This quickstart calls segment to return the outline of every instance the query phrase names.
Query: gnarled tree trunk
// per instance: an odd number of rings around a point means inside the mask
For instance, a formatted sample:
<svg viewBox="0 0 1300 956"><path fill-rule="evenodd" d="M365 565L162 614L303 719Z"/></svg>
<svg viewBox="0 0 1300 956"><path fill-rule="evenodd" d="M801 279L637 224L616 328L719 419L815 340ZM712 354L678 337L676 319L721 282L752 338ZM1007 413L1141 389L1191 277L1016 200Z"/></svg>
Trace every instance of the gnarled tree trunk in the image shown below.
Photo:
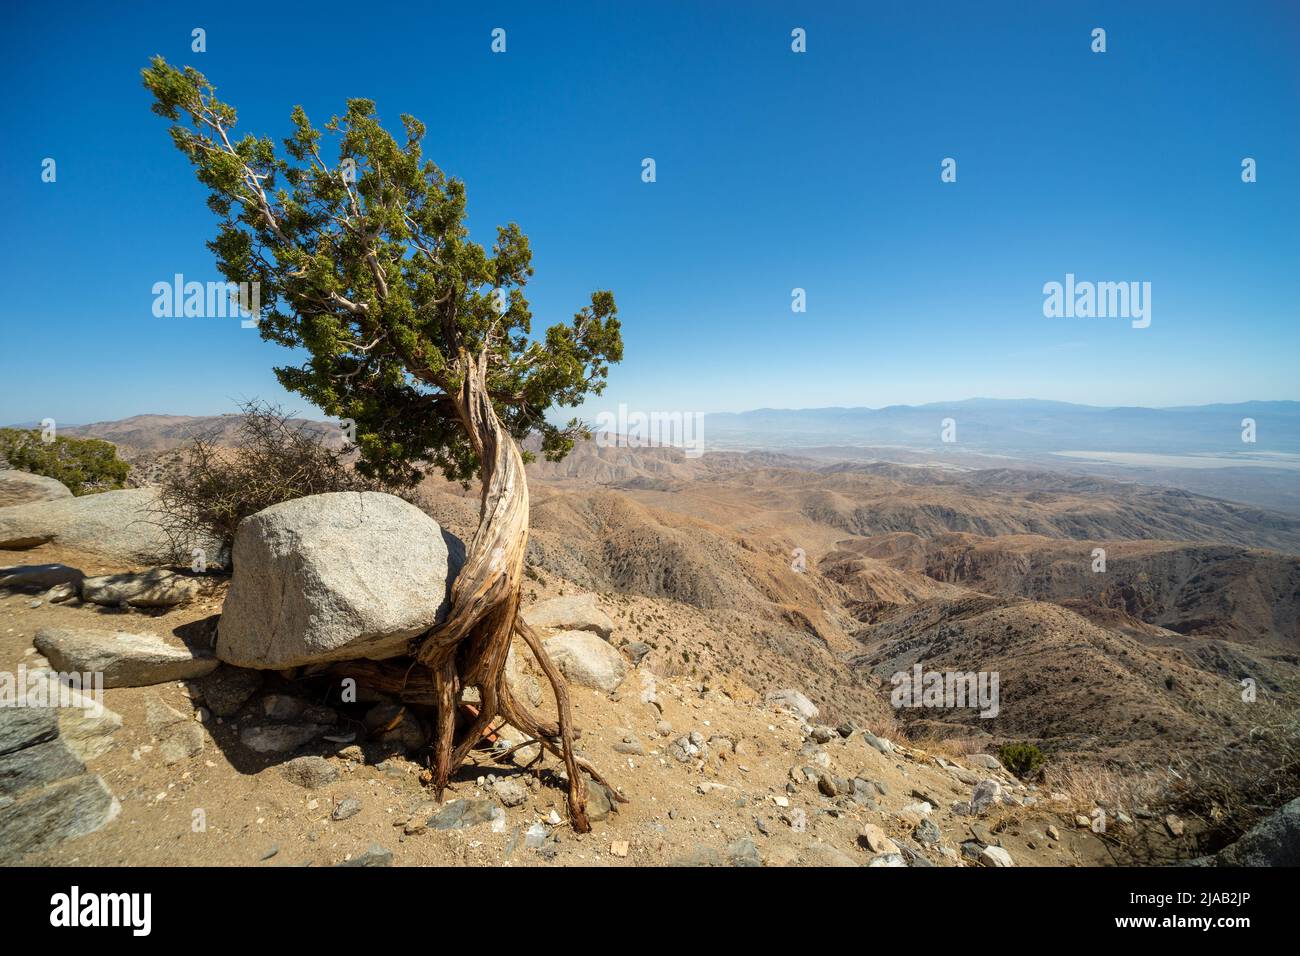
<svg viewBox="0 0 1300 956"><path fill-rule="evenodd" d="M438 711L433 744L433 784L440 801L451 774L499 717L535 739L548 751L564 759L569 783L568 806L572 825L578 832L588 832L584 771L608 787L594 768L574 754L571 710L566 684L534 631L519 616L523 570L528 538L529 498L523 460L513 437L504 429L493 408L486 384L486 354L475 358L462 352L459 358L464 383L453 401L481 465L480 525L467 546L466 560L452 587L450 612L445 622L423 636L415 657L431 671ZM554 689L559 725L535 717L513 697L504 673L507 657L515 632L525 641ZM456 739L456 719L465 687L477 687L482 703L470 726ZM624 800L610 788L616 800Z"/></svg>

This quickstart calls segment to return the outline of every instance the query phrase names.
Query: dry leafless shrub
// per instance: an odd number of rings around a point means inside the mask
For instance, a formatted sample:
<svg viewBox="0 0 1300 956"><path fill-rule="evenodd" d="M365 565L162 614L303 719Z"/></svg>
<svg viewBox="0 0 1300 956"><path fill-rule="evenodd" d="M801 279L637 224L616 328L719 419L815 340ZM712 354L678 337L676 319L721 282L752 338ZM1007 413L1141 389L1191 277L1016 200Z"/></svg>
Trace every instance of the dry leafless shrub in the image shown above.
<svg viewBox="0 0 1300 956"><path fill-rule="evenodd" d="M221 444L222 436L216 431L194 435L158 478L157 520L175 544L179 557L185 553L181 543L215 539L228 557L237 526L244 518L272 505L309 495L345 491L385 491L414 501L413 490L390 486L358 474L349 463L349 450L329 444L328 433L315 423L294 420L278 406L255 402L243 405L234 444Z"/></svg>
<svg viewBox="0 0 1300 956"><path fill-rule="evenodd" d="M1213 847L1230 842L1260 819L1300 794L1300 716L1284 707L1260 701L1258 719L1249 731L1236 737L1214 752L1194 757L1184 756L1171 760L1167 769L1168 779L1163 802L1174 811L1201 818L1206 826L1206 841Z"/></svg>

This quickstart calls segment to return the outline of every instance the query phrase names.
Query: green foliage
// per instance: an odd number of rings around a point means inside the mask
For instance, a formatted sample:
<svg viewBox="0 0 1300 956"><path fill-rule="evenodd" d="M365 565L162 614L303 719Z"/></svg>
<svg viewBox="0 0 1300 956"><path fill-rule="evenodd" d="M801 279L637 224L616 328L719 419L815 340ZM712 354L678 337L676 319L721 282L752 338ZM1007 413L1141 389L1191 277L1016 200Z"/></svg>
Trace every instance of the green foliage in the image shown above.
<svg viewBox="0 0 1300 956"><path fill-rule="evenodd" d="M124 488L130 465L118 459L116 447L107 441L57 436L50 442L42 441L40 430L4 428L0 430L0 457L7 460L11 468L56 479L64 484L76 496Z"/></svg>
<svg viewBox="0 0 1300 956"><path fill-rule="evenodd" d="M1009 743L1001 746L998 752L998 759L1009 771L1018 777L1024 779L1036 776L1044 765L1046 757L1036 745L1025 743Z"/></svg>
<svg viewBox="0 0 1300 956"><path fill-rule="evenodd" d="M305 364L275 369L280 382L331 415L355 420L361 471L388 481L414 482L416 461L431 461L453 479L468 480L479 468L459 406L469 369L485 370L486 388L498 417L516 441L537 430L547 459L560 460L588 430L575 418L563 429L546 422L544 414L551 406L573 406L604 389L609 363L622 360L622 339L613 293L597 290L569 323L554 324L539 341L530 339L532 315L523 291L533 273L529 241L516 224L501 226L490 253L468 238L464 182L447 176L421 153L425 125L404 114L400 142L381 126L372 101L351 98L345 112L316 129L300 106L291 111L292 131L279 150L269 137L235 136L236 110L216 98L214 86L190 66L180 71L158 56L142 74L156 113L172 121L171 136L210 192L208 206L221 218L216 238L208 243L227 281L259 281L263 311L259 325L263 338L308 352ZM335 157L321 152L328 140Z"/></svg>

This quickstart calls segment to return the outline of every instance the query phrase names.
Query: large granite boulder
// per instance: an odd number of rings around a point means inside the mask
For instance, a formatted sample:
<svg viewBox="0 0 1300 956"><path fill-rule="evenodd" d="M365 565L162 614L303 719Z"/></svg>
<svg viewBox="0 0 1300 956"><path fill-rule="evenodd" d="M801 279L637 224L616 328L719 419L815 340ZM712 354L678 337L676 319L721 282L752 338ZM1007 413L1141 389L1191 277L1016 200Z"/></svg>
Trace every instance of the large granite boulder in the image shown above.
<svg viewBox="0 0 1300 956"><path fill-rule="evenodd" d="M189 565L194 547L202 547L208 564L220 563L220 546L212 541L173 540L165 531L157 505L157 493L151 489L128 489L74 497L68 497L0 508L0 549L24 549L51 542L127 562L154 564L180 560Z"/></svg>
<svg viewBox="0 0 1300 956"><path fill-rule="evenodd" d="M533 627L544 632L575 631L590 631L609 641L614 629L614 623L607 613L600 608L594 594L586 593L559 597L544 601L522 610L524 620Z"/></svg>
<svg viewBox="0 0 1300 956"><path fill-rule="evenodd" d="M1203 857L1193 861L1193 865L1206 865L1240 867L1300 867L1300 797L1289 802L1251 828L1236 842L1224 848L1212 857Z"/></svg>
<svg viewBox="0 0 1300 956"><path fill-rule="evenodd" d="M335 660L366 658L378 660L403 654L412 638L444 619L449 608L449 588L464 560L464 545L416 507L392 495L375 492L340 492L309 496L275 505L245 519L238 526L233 549L234 573L218 627L216 653L219 659L242 668L275 669Z"/></svg>
<svg viewBox="0 0 1300 956"><path fill-rule="evenodd" d="M571 682L609 692L617 689L627 674L628 665L622 654L597 635L588 631L566 631L544 641L545 649L563 675Z"/></svg>
<svg viewBox="0 0 1300 956"><path fill-rule="evenodd" d="M170 607L186 603L197 597L201 591L201 585L197 579L162 568L155 568L145 572L133 573L129 572L84 578L80 583L80 595L84 601L100 605L114 607L124 606L154 608Z"/></svg>
<svg viewBox="0 0 1300 956"><path fill-rule="evenodd" d="M72 497L71 491L56 479L11 469L0 470L0 507L7 507L21 504Z"/></svg>

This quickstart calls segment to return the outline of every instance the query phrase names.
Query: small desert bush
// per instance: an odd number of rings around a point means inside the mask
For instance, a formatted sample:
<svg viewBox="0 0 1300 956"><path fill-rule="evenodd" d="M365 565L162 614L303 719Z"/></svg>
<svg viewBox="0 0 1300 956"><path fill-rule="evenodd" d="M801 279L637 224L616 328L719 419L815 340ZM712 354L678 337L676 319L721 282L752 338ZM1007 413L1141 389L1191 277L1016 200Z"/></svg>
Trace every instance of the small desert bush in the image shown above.
<svg viewBox="0 0 1300 956"><path fill-rule="evenodd" d="M1046 761L1046 757L1035 744L1013 742L1002 745L997 752L998 759L1011 773L1022 779L1031 779L1038 775Z"/></svg>
<svg viewBox="0 0 1300 956"><path fill-rule="evenodd" d="M405 487L394 487L358 474L349 463L350 450L332 446L319 426L293 419L277 406L256 402L243 405L233 446L219 445L216 433L194 435L159 478L157 511L159 523L176 543L207 539L216 540L228 554L241 520L275 504L310 495L344 491L385 491L412 500L413 492Z"/></svg>
<svg viewBox="0 0 1300 956"><path fill-rule="evenodd" d="M51 441L43 441L40 430L4 428L0 430L0 459L7 460L9 467L58 480L77 496L123 488L129 471L129 464L118 459L116 447L105 440L57 436Z"/></svg>

